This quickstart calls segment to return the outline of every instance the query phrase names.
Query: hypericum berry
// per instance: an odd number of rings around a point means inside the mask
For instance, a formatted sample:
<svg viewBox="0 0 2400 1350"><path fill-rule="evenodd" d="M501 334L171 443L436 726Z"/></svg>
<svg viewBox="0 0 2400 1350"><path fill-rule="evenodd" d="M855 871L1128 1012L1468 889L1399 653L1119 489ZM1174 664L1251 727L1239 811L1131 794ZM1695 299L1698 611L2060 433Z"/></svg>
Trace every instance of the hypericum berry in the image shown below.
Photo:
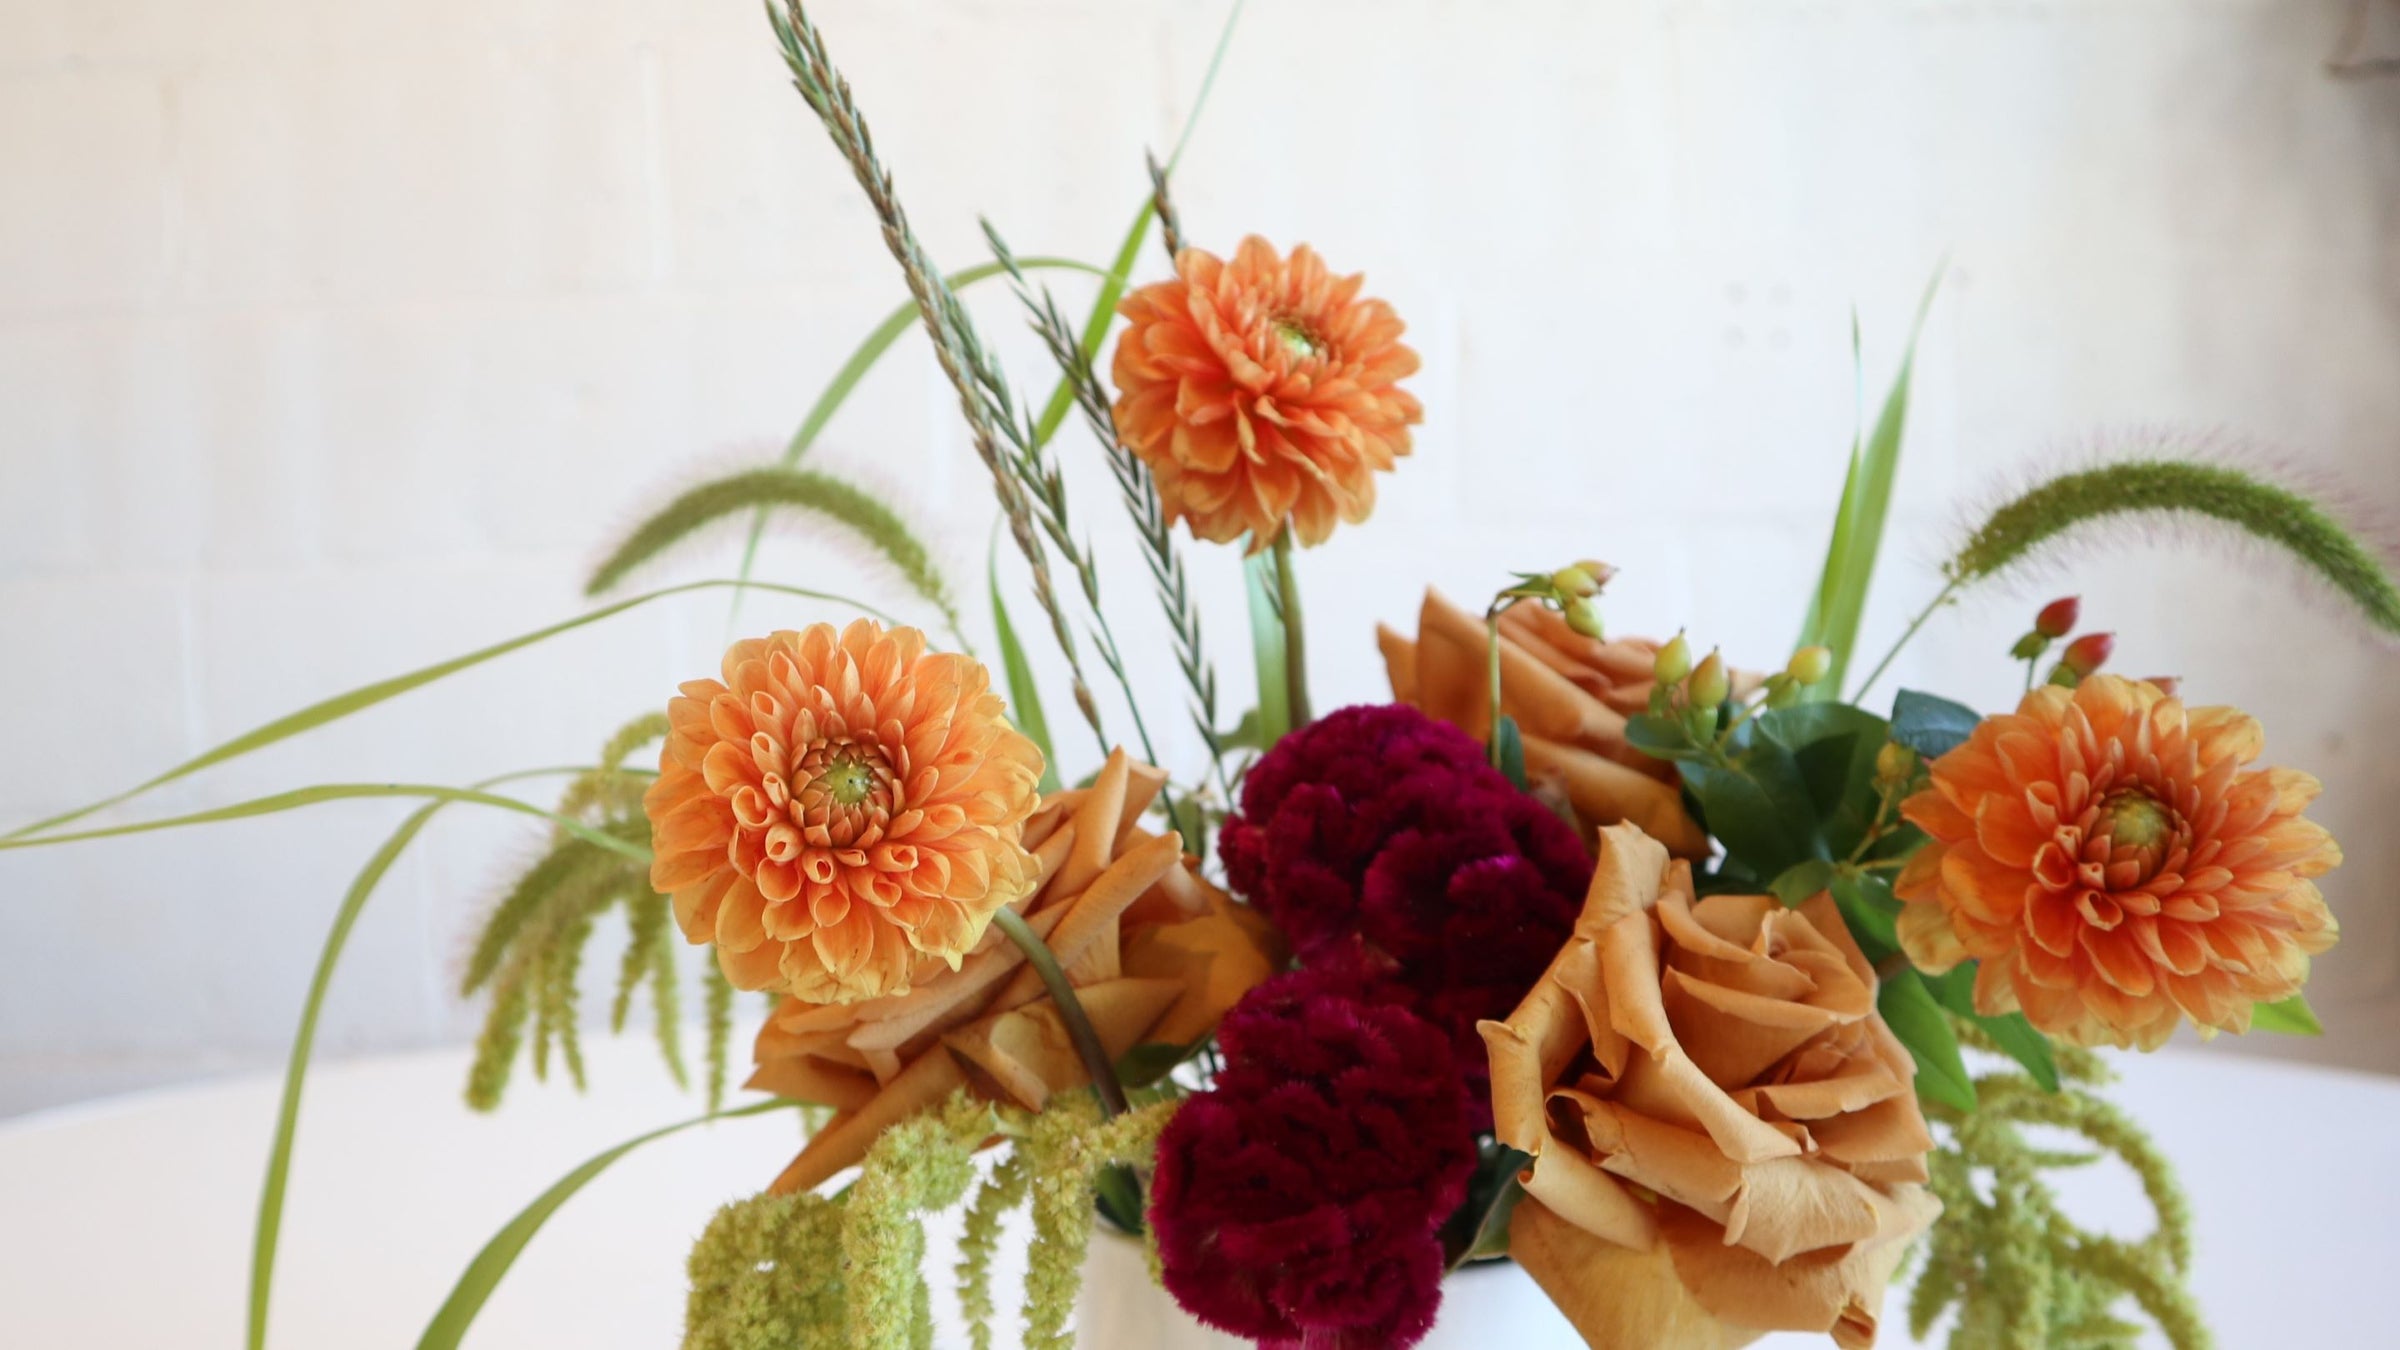
<svg viewBox="0 0 2400 1350"><path fill-rule="evenodd" d="M2080 615L2080 597L2068 596L2051 602L2039 611L2034 624L2034 632L2048 639L2060 639L2073 632Z"/></svg>
<svg viewBox="0 0 2400 1350"><path fill-rule="evenodd" d="M2087 634L2069 644L2062 655L2061 666L2080 678L2089 676L2103 667L2113 653L2114 634L2103 632Z"/></svg>
<svg viewBox="0 0 2400 1350"><path fill-rule="evenodd" d="M1679 632L1673 639L1658 649L1654 657L1653 678L1660 686L1670 686L1681 682L1691 672L1692 662L1690 646L1684 635Z"/></svg>
<svg viewBox="0 0 2400 1350"><path fill-rule="evenodd" d="M1730 677L1720 652L1713 650L1691 674L1688 688L1691 704L1694 708L1715 709L1730 695Z"/></svg>
<svg viewBox="0 0 2400 1350"><path fill-rule="evenodd" d="M1821 682L1831 673L1833 655L1828 648L1820 645L1812 645L1795 652L1787 665L1786 672L1801 686L1812 686Z"/></svg>

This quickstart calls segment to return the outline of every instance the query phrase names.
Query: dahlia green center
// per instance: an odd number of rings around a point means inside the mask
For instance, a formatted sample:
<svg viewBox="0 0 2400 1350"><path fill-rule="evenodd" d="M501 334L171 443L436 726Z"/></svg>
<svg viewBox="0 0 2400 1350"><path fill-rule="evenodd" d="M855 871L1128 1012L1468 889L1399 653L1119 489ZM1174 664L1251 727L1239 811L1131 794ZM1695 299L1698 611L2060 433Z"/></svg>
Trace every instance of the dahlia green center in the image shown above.
<svg viewBox="0 0 2400 1350"><path fill-rule="evenodd" d="M879 784L878 774L860 758L846 755L834 760L823 773L822 781L834 802L844 806L854 806L866 801Z"/></svg>
<svg viewBox="0 0 2400 1350"><path fill-rule="evenodd" d="M1307 359L1320 355L1322 348L1314 334L1306 327L1295 320L1280 318L1272 322L1272 330L1287 352L1296 359Z"/></svg>
<svg viewBox="0 0 2400 1350"><path fill-rule="evenodd" d="M2117 845L2142 849L2151 848L2165 840L2173 829L2173 820L2164 806L2144 791L2127 791L2113 795L2103 802L2099 822Z"/></svg>

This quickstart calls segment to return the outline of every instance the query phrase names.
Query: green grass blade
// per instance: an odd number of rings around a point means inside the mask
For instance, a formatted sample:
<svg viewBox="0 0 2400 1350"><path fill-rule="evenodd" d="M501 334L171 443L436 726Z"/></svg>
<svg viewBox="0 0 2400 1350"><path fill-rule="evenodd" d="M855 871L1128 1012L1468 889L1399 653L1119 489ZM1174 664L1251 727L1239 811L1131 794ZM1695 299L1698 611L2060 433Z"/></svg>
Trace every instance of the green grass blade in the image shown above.
<svg viewBox="0 0 2400 1350"><path fill-rule="evenodd" d="M2 848L123 803L192 774L323 726L464 670L663 598L705 590L737 587L744 583L716 578L667 587L624 599L568 620L526 633L457 657L334 696L273 721L218 746L124 792L0 835ZM863 602L835 594L803 588L754 582L751 587L787 596L837 602L894 623L890 615Z"/></svg>
<svg viewBox="0 0 2400 1350"><path fill-rule="evenodd" d="M455 1350L487 1301L527 1245L549 1218L580 1190L625 1155L646 1144L699 1125L796 1107L798 1103L772 1098L726 1111L699 1116L645 1133L594 1156L547 1189L497 1233L473 1259L420 1338L417 1350Z"/></svg>
<svg viewBox="0 0 2400 1350"><path fill-rule="evenodd" d="M1857 639L1886 526L1890 500L1901 457L1917 347L1930 306L1938 290L1941 272L1939 267L1925 291L1912 325L1899 370L1869 438L1854 448L1824 568L1799 645L1823 645L1833 654L1830 675L1811 689L1811 698L1835 698L1842 687Z"/></svg>
<svg viewBox="0 0 2400 1350"><path fill-rule="evenodd" d="M316 785L189 814L110 827L29 838L0 838L0 851L102 839L263 816L334 801L360 799L410 798L489 806L547 820L573 836L646 863L651 857L649 849L567 816L512 798L474 789L436 785L355 783Z"/></svg>
<svg viewBox="0 0 2400 1350"><path fill-rule="evenodd" d="M1156 214L1155 202L1146 197L1120 246L1079 336L1086 361L1096 360ZM1170 173L1178 165L1208 101L1243 8L1244 0L1237 0L1231 7L1166 168ZM1035 425L1034 445L1047 445L1073 407L1074 391L1070 379L1061 377Z"/></svg>
<svg viewBox="0 0 2400 1350"><path fill-rule="evenodd" d="M1245 572L1257 684L1257 713L1260 747L1271 748L1292 729L1294 713L1291 704L1287 637L1280 602L1279 572L1272 552L1263 550L1245 559Z"/></svg>
<svg viewBox="0 0 2400 1350"><path fill-rule="evenodd" d="M310 1060L317 1022L335 969L351 932L365 904L387 872L435 814L451 802L439 799L430 801L409 816L368 860L347 891L322 947L290 1050L255 1228L248 1303L247 1344L250 1350L263 1350L272 1279L301 1095ZM578 773L582 770L570 767L526 771L489 779L475 785L479 791L530 778Z"/></svg>
<svg viewBox="0 0 2400 1350"><path fill-rule="evenodd" d="M785 467L768 467L742 471L691 487L629 533L594 572L586 586L587 596L597 596L617 587L626 576L691 535L747 508L763 516L781 508L815 513L842 526L881 555L919 595L939 611L951 633L963 643L958 615L948 587L929 550L894 509L858 486L823 472Z"/></svg>
<svg viewBox="0 0 2400 1350"><path fill-rule="evenodd" d="M787 469L798 464L848 396L891 347L920 321L920 312L913 298L899 306L869 333L821 393L784 449L778 465ZM736 577L746 583L754 574L756 558L768 520L768 512L763 508L753 515ZM1090 264L1064 258L1036 257L1017 260L1022 268L1074 270L1105 277L1110 274ZM1004 272L997 262L980 264L951 274L947 282L955 292ZM738 610L741 593L736 591L735 603Z"/></svg>
<svg viewBox="0 0 2400 1350"><path fill-rule="evenodd" d="M1020 731L1033 741L1045 759L1038 790L1045 794L1058 791L1061 785L1052 740L1038 690L1024 650L1011 621L998 584L997 560L997 535L995 531L987 563L989 595L1008 688L1011 716Z"/></svg>

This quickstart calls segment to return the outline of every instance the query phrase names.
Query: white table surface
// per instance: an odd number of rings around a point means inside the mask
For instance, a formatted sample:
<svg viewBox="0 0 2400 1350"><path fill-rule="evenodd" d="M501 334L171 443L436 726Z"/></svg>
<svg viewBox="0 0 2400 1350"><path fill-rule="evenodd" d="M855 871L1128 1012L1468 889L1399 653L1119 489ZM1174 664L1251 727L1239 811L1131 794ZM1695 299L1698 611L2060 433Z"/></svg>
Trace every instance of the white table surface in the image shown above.
<svg viewBox="0 0 2400 1350"><path fill-rule="evenodd" d="M698 1113L696 1101L675 1091L644 1039L590 1043L591 1091L524 1082L496 1116L477 1116L460 1104L465 1052L442 1051L331 1064L312 1074L293 1165L270 1343L291 1350L409 1347L474 1252L530 1199L589 1156L642 1131ZM0 1347L228 1347L240 1344L251 1228L279 1082L263 1076L108 1100L0 1123ZM2198 1215L2197 1287L2224 1350L2392 1347L2400 1240L2400 1081L2184 1049L2126 1061L2116 1098L2145 1122L2178 1165ZM795 1118L775 1113L687 1132L634 1152L578 1195L539 1234L487 1306L468 1343L481 1347L671 1348L679 1339L685 1251L717 1205L759 1189L795 1148ZM2077 1217L2127 1230L2147 1212L2128 1174L2112 1170L2068 1183ZM1823 1337L1773 1337L1769 1350L1829 1345ZM1884 1345L1908 1345L1895 1305ZM1003 1260L999 1289L1016 1289L1016 1264ZM939 1234L931 1260L949 1263Z"/></svg>

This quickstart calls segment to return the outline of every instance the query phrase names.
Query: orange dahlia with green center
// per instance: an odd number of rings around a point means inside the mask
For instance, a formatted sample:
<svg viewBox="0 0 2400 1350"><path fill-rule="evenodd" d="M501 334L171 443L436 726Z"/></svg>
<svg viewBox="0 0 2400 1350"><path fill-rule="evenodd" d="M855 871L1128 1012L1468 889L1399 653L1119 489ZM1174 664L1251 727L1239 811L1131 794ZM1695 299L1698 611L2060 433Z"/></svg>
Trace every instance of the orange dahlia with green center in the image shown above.
<svg viewBox="0 0 2400 1350"><path fill-rule="evenodd" d="M1985 719L1965 744L1933 761L1930 786L1907 801L1903 814L1931 837L1900 878L1901 937L1913 961L1936 972L1979 958L1975 998L1987 1015L2021 1009L2036 1027L2078 1043L2157 1046L2187 1017L2204 1031L2246 1031L2255 1004L2288 999L2306 982L2311 957L2332 947L2339 930L2313 880L2340 864L2341 852L2330 834L2302 814L2320 790L2315 778L2287 769L2250 767L2264 748L2260 724L2230 707L2188 708L2149 683L2095 675L2071 690L2051 686L2029 694L2016 713Z"/></svg>
<svg viewBox="0 0 2400 1350"><path fill-rule="evenodd" d="M1040 752L1008 724L985 668L965 656L928 652L922 632L860 620L839 631L826 624L735 643L723 659L721 680L689 681L669 706L670 731L644 805L653 831L652 886L668 896L687 939L715 943L721 967L737 987L783 991L810 1003L838 1003L907 993L926 966L953 968L981 937L993 912L1027 893L1035 871L1019 837L1038 800Z"/></svg>
<svg viewBox="0 0 2400 1350"><path fill-rule="evenodd" d="M1136 290L1119 307L1130 323L1114 354L1117 430L1154 473L1170 520L1186 520L1196 537L1222 543L1249 537L1252 551L1267 547L1288 523L1302 545L1326 540L1337 521L1360 522L1373 510L1376 472L1387 471L1412 448L1409 427L1423 419L1421 405L1397 383L1418 369L1417 354L1398 340L1405 327L1385 302L1359 298L1362 276L1335 277L1312 249L1302 244L1285 260L1264 240L1252 235L1229 262L1188 247L1177 257L1178 278Z"/></svg>

